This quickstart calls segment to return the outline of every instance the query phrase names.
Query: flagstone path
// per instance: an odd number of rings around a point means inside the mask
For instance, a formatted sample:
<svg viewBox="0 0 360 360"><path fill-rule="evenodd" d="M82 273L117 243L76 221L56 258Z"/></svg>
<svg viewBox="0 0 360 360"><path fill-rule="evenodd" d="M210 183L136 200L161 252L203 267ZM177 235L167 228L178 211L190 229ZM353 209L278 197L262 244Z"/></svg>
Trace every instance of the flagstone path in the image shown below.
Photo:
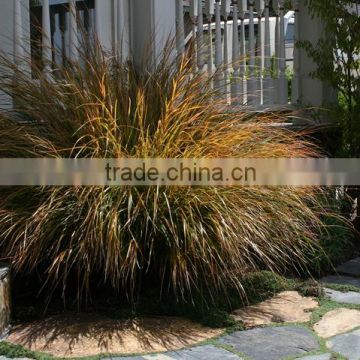
<svg viewBox="0 0 360 360"><path fill-rule="evenodd" d="M321 279L326 294L333 302L328 303L335 305L321 316L316 323L311 325L310 318L310 312L319 309L319 305L314 299L302 296L296 292L285 292L278 294L274 298L257 305L235 311L233 315L236 320L240 320L246 325L246 330L234 332L217 337L203 344L175 351L153 354L119 357L105 357L100 360L246 360L292 360L296 359L309 360L360 360L360 258L356 258L338 267L336 274ZM345 288L335 288L329 284L352 286ZM0 360L9 360L4 357L0 357ZM344 289L349 291L339 291Z"/></svg>
<svg viewBox="0 0 360 360"><path fill-rule="evenodd" d="M332 360L337 359L360 360L360 310L344 308L340 308L329 311L311 330L306 325L298 324L275 324L283 321L279 315L281 308L273 309L273 303L266 301L263 308L267 310L262 313L260 307L261 318L266 317L264 324L269 324L268 319L272 317L274 324L264 327L258 327L225 335L213 340L211 344L202 345L187 349L158 354L143 355L139 356L110 358L114 360L222 360L237 360L241 359L266 360L294 359L311 360ZM345 306L354 305L360 305L360 258L356 258L338 267L336 274L322 278L326 295L332 300ZM344 292L325 287L329 284L349 285L359 288L359 292L353 291ZM254 313L254 307L249 307L248 314L242 310L234 313L236 319L240 313L246 320L248 315ZM259 319L252 320L254 324L258 326ZM289 294L285 294L285 299L289 299ZM320 343L325 343L326 349Z"/></svg>

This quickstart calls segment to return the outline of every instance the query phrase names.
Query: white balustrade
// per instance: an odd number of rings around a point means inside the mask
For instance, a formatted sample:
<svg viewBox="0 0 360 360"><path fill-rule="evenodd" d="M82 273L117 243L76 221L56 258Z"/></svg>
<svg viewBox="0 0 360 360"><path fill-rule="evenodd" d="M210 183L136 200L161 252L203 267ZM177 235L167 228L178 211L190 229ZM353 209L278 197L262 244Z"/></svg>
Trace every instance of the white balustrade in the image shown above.
<svg viewBox="0 0 360 360"><path fill-rule="evenodd" d="M257 82L255 76L256 76L255 71L256 71L255 66L255 54L256 50L255 45L255 38L254 15L254 10L255 0L249 0L249 47L248 51L249 55L249 70L247 94L247 104L255 105L257 96Z"/></svg>
<svg viewBox="0 0 360 360"><path fill-rule="evenodd" d="M228 19L230 12L230 0L222 0L221 3L221 14L224 20L224 38L223 45L224 53L223 57L224 63L223 67L224 81L224 92L227 99L229 101L230 90L229 86L230 70L229 48L231 44L230 38L228 30Z"/></svg>
<svg viewBox="0 0 360 360"><path fill-rule="evenodd" d="M197 71L197 65L198 63L197 58L198 54L197 43L197 37L196 33L197 29L198 13L199 8L198 7L198 2L201 2L201 0L190 0L190 17L192 25L192 34L193 54L194 58L193 59L193 66L194 72Z"/></svg>
<svg viewBox="0 0 360 360"><path fill-rule="evenodd" d="M51 73L52 64L65 65L67 60L77 61L79 57L79 49L88 35L91 44L96 39L102 46L106 42L106 50L110 49L108 45L111 36L114 50L126 57L130 54L130 10L128 0L98 0L94 0L95 9L77 10L78 0L65 0L61 3L66 6L55 13L51 13L51 5L58 6L59 3L52 4L51 0L41 0L33 6L41 7L41 22L42 31L41 46L41 55L44 73ZM25 0L11 0L13 4L12 22L13 52L14 62L28 71L29 65L24 57L30 52L30 33L27 28L30 18ZM112 19L105 20L100 16L107 12L113 15ZM179 37L179 49L184 43L184 36ZM84 1L85 6L92 3ZM111 5L111 9L105 5L105 1L107 5ZM183 6L179 0L179 8ZM179 22L179 27L181 31L181 22ZM39 26L31 23L30 26Z"/></svg>
<svg viewBox="0 0 360 360"><path fill-rule="evenodd" d="M220 0L216 0L215 3L215 66L216 70L215 83L215 87L223 92L223 63L222 40L221 17Z"/></svg>
<svg viewBox="0 0 360 360"><path fill-rule="evenodd" d="M273 94L272 103L276 104L280 103L279 98L280 100L279 93L279 69L280 61L279 63L280 55L280 26L279 11L278 0L274 0L273 5L273 9L276 15L275 29L274 40L275 50L273 58L272 71L272 84L271 86L274 92Z"/></svg>
<svg viewBox="0 0 360 360"><path fill-rule="evenodd" d="M272 103L273 99L272 95L273 93L272 88L273 84L271 74L271 43L270 25L270 21L269 12L270 0L265 0L265 34L264 55L265 59L264 60L264 67L263 92L263 104L268 105Z"/></svg>
<svg viewBox="0 0 360 360"><path fill-rule="evenodd" d="M238 9L237 0L233 1L233 31L232 42L233 40L232 49L232 60L233 76L231 84L231 97L234 104L238 103L238 99L241 94L242 90L242 85L241 87L242 79L240 76L240 49L239 44L238 21Z"/></svg>
<svg viewBox="0 0 360 360"><path fill-rule="evenodd" d="M247 0L239 0L239 11L241 23L241 27L240 50L241 63L240 70L240 76L242 79L242 91L240 95L242 104L247 104L247 55L246 48L245 25L245 14L247 11Z"/></svg>
<svg viewBox="0 0 360 360"><path fill-rule="evenodd" d="M262 26L262 16L265 8L265 4L264 0L255 0L255 6L257 13L258 22L258 26L257 33L258 31L257 42L257 54L258 52L257 61L257 88L258 92L254 100L259 104L263 104L263 82L264 60L264 46Z"/></svg>
<svg viewBox="0 0 360 360"><path fill-rule="evenodd" d="M129 36L130 30L129 26L130 22L129 16L130 17L129 5L127 0L117 0L117 24L116 22L117 28L116 35L115 39L116 39L117 50L120 56L125 60L128 56L130 51L129 46Z"/></svg>
<svg viewBox="0 0 360 360"><path fill-rule="evenodd" d="M190 0L190 16L194 21L195 27L196 25L196 20L198 15L199 7L198 0ZM200 1L201 3L201 0Z"/></svg>
<svg viewBox="0 0 360 360"><path fill-rule="evenodd" d="M24 58L24 41L23 34L22 17L21 4L21 0L14 0L13 27L14 39L13 46L14 60L15 64L19 65L23 62Z"/></svg>
<svg viewBox="0 0 360 360"><path fill-rule="evenodd" d="M185 47L185 42L184 21L184 15L183 0L176 0L176 46L178 55L182 55L184 53Z"/></svg>
<svg viewBox="0 0 360 360"><path fill-rule="evenodd" d="M101 15L99 11L95 11L101 8L102 0L94 0L95 8L94 17L95 17L94 21L94 25L95 39L97 42L101 38L100 36L102 29Z"/></svg>
<svg viewBox="0 0 360 360"><path fill-rule="evenodd" d="M54 18L55 24L55 30L53 35L55 52L54 55L54 62L57 66L61 66L63 63L63 59L61 51L62 45L62 34L60 26L60 14L55 14Z"/></svg>
<svg viewBox="0 0 360 360"><path fill-rule="evenodd" d="M294 16L295 20L294 43L293 68L294 73L292 83L292 103L296 105L299 101L300 87L300 54L299 50L296 45L297 42L300 38L299 15L299 0L293 0L293 5L295 13Z"/></svg>
<svg viewBox="0 0 360 360"><path fill-rule="evenodd" d="M196 46L197 54L197 62L198 70L203 72L205 63L204 56L204 34L203 13L203 9L202 0L198 0L198 7L197 28L197 48Z"/></svg>
<svg viewBox="0 0 360 360"><path fill-rule="evenodd" d="M76 0L69 0L69 58L75 62L78 58L78 49L79 45L78 40L78 32L77 19Z"/></svg>
<svg viewBox="0 0 360 360"><path fill-rule="evenodd" d="M278 0L279 12L280 21L279 40L279 77L278 94L278 98L279 104L288 104L287 84L286 73L285 75L286 68L286 64L285 41L285 36L284 5L285 0Z"/></svg>
<svg viewBox="0 0 360 360"><path fill-rule="evenodd" d="M50 11L49 0L43 0L42 17L42 25L43 29L42 38L42 57L44 65L44 70L47 74L51 71L52 51L51 30L50 15Z"/></svg>
<svg viewBox="0 0 360 360"><path fill-rule="evenodd" d="M224 89L228 101L235 105L268 106L276 103L283 105L288 104L288 91L286 75L284 0L194 0L190 0L186 3L182 0L172 0L176 34L176 49L178 55L182 55L191 43L194 51L193 71L205 71L205 64L207 64L208 75L212 77L215 69L214 89ZM42 0L42 56L45 71L50 73L52 61L60 63L59 54L55 51L53 60L53 46L61 45L71 60L78 60L79 37L78 20L76 9L76 0L67 0L69 4L69 12L61 16L66 18L66 29L58 13L53 16L54 26L54 40L52 45L52 36L49 0ZM112 25L113 46L117 53L127 57L129 53L130 16L131 12L127 0L110 1L113 12ZM21 6L21 0L14 0L14 56L16 62L24 55ZM91 24L89 28L93 29L104 37L103 27L105 20L99 16L99 12L104 14L104 3L100 0L95 0L95 10L88 12ZM299 102L300 84L300 60L299 51L294 45L294 75L292 83L292 103ZM299 0L292 0L295 11L295 41L300 40L299 15ZM270 7L272 2L276 15L270 19ZM79 20L84 18L79 10ZM205 32L207 32L207 41L205 41ZM254 32L257 25L257 34ZM212 37L215 30L215 39Z"/></svg>
<svg viewBox="0 0 360 360"><path fill-rule="evenodd" d="M214 15L214 0L205 0L205 13L208 23L208 47L207 52L208 50L207 59L207 65L209 76L213 75L213 47L212 26L212 19Z"/></svg>

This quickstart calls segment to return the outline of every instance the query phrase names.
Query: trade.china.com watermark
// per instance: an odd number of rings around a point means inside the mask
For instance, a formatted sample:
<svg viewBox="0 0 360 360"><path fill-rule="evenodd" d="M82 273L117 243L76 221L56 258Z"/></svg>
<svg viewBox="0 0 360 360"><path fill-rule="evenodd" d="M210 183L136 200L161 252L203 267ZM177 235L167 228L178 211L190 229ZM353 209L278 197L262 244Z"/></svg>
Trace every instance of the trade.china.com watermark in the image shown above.
<svg viewBox="0 0 360 360"><path fill-rule="evenodd" d="M173 159L151 158L140 159L134 158L108 159L101 159L83 158L79 159L47 158L27 159L0 159L0 186L313 186L327 186L360 185L360 159L301 158L269 158L265 159L239 158L190 159L180 158Z"/></svg>
<svg viewBox="0 0 360 360"><path fill-rule="evenodd" d="M166 169L161 171L156 166L147 167L148 163L144 161L140 167L133 168L129 166L122 167L116 166L111 166L108 162L105 167L106 173L106 178L108 182L114 182L120 184L130 182L137 182L150 183L148 182L164 183L168 184L169 182L178 183L185 183L184 182L205 184L215 182L240 182L251 183L256 182L256 169L253 167L249 167L245 166L244 168L237 166L226 170L220 166L214 167L202 166L194 162L191 167L186 165L181 161L174 166L170 166Z"/></svg>

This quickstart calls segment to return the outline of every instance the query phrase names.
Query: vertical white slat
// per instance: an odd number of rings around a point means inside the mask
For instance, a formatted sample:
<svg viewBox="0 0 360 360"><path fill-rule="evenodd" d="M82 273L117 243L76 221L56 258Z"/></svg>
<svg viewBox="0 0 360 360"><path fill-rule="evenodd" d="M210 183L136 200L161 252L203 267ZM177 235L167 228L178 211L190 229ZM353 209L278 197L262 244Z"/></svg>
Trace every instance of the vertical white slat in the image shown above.
<svg viewBox="0 0 360 360"><path fill-rule="evenodd" d="M212 76L213 72L213 50L212 29L212 18L214 14L214 0L205 0L205 14L207 18L208 22L208 48L207 65L209 76Z"/></svg>
<svg viewBox="0 0 360 360"><path fill-rule="evenodd" d="M193 69L195 73L197 70L197 66L198 62L197 58L198 54L197 45L197 39L196 30L198 19L198 0L190 0L190 17L192 24L192 42L194 47L193 52Z"/></svg>
<svg viewBox="0 0 360 360"><path fill-rule="evenodd" d="M215 0L215 65L216 69L215 84L216 89L223 91L223 61L222 44L221 17L220 0Z"/></svg>
<svg viewBox="0 0 360 360"><path fill-rule="evenodd" d="M89 36L90 44L95 44L97 35L96 34L96 18L97 20L96 13L96 0L95 0L94 7L93 9L89 9Z"/></svg>
<svg viewBox="0 0 360 360"><path fill-rule="evenodd" d="M279 70L280 48L280 30L279 9L278 0L273 0L273 11L274 9L276 15L275 32L275 52L273 64L272 68L273 72L272 84L272 88L274 91L273 96L273 100L276 104L280 103L279 88Z"/></svg>
<svg viewBox="0 0 360 360"><path fill-rule="evenodd" d="M300 54L299 50L296 45L300 38L299 13L299 0L293 0L293 5L295 12L295 19L294 44L293 67L294 73L292 83L292 103L295 104L300 101Z"/></svg>
<svg viewBox="0 0 360 360"><path fill-rule="evenodd" d="M284 14L285 16L284 9L284 0L278 0L279 6L280 27L279 34L279 104L288 104L288 92L286 74L285 75L286 68L286 64L285 41L285 27Z"/></svg>
<svg viewBox="0 0 360 360"><path fill-rule="evenodd" d="M63 65L66 66L67 61L69 53L69 25L70 21L69 14L68 12L64 12L63 23L63 46Z"/></svg>
<svg viewBox="0 0 360 360"><path fill-rule="evenodd" d="M226 71L227 71L229 64L229 48L231 48L231 44L229 42L228 23L228 19L230 12L230 0L222 0L221 3L221 16L223 17L224 21L224 63Z"/></svg>
<svg viewBox="0 0 360 360"><path fill-rule="evenodd" d="M57 35L59 40L58 41L58 50L57 52L59 56L59 60L60 60L57 64L61 66L64 66L66 62L66 53L67 45L66 36L67 32L66 13L60 13L59 12L58 17L59 30Z"/></svg>
<svg viewBox="0 0 360 360"><path fill-rule="evenodd" d="M249 0L237 0L238 4L239 13L242 14L246 14L244 13L248 11L248 5L247 7L248 1Z"/></svg>
<svg viewBox="0 0 360 360"><path fill-rule="evenodd" d="M230 0L221 0L221 12L222 16L227 17L225 16L229 16L231 8L230 10L231 3Z"/></svg>
<svg viewBox="0 0 360 360"><path fill-rule="evenodd" d="M55 20L55 25L54 40L55 56L54 61L56 66L61 66L62 64L62 56L61 52L62 46L62 36L60 28L60 15L58 14L56 14L54 18Z"/></svg>
<svg viewBox="0 0 360 360"><path fill-rule="evenodd" d="M130 23L129 21L130 17L130 13L129 4L127 0L117 0L117 23L116 21L117 29L117 34L116 39L117 37L118 50L119 54L123 59L127 59L130 51L129 47L130 41Z"/></svg>
<svg viewBox="0 0 360 360"><path fill-rule="evenodd" d="M240 50L240 55L241 61L240 72L240 76L242 79L242 86L241 103L244 104L247 102L247 56L246 52L245 29L245 14L247 11L247 0L237 0L241 2L239 2L239 12L241 23L241 27Z"/></svg>
<svg viewBox="0 0 360 360"><path fill-rule="evenodd" d="M184 24L184 17L183 0L176 0L176 42L177 54L180 56L184 53L185 49L185 45Z"/></svg>
<svg viewBox="0 0 360 360"><path fill-rule="evenodd" d="M21 4L21 0L13 0L14 1L13 18L13 31L14 39L13 43L14 61L15 64L19 65L23 62L24 58L24 43L23 34L22 17Z"/></svg>
<svg viewBox="0 0 360 360"><path fill-rule="evenodd" d="M190 0L190 16L195 19L197 18L199 9L198 4L198 0Z"/></svg>
<svg viewBox="0 0 360 360"><path fill-rule="evenodd" d="M102 28L101 25L101 17L100 10L102 5L102 0L95 0L94 5L94 31L95 41L97 42L101 40L101 36L100 36Z"/></svg>
<svg viewBox="0 0 360 360"><path fill-rule="evenodd" d="M42 28L43 32L42 33L42 58L44 65L44 70L47 74L51 69L52 55L51 28L50 19L50 11L49 0L43 0L42 11Z"/></svg>
<svg viewBox="0 0 360 360"><path fill-rule="evenodd" d="M240 71L239 73L240 65L240 54L238 24L238 11L237 0L233 1L233 33L232 42L233 40L232 49L232 58L233 78L231 84L231 95L232 103L236 104L238 101L238 99L242 92L242 78L240 78Z"/></svg>
<svg viewBox="0 0 360 360"><path fill-rule="evenodd" d="M114 0L113 4L114 8L113 9L115 13L115 15L113 19L114 23L113 22L114 28L112 32L113 32L113 48L115 52L115 54L120 60L122 56L122 39L123 37L121 29L122 17L121 0Z"/></svg>
<svg viewBox="0 0 360 360"><path fill-rule="evenodd" d="M257 83L258 95L256 99L259 104L263 104L263 83L264 61L264 45L262 23L262 18L265 6L264 0L256 0L255 5L258 17L258 26L257 49L258 54L257 59Z"/></svg>
<svg viewBox="0 0 360 360"><path fill-rule="evenodd" d="M203 20L203 7L202 0L198 0L198 8L197 29L197 49L196 47L197 55L197 64L199 71L203 71L204 69L205 62L204 57L204 41Z"/></svg>
<svg viewBox="0 0 360 360"><path fill-rule="evenodd" d="M255 76L255 39L254 16L254 10L255 0L249 0L249 75L247 93L247 104L255 105L258 96L257 91L257 84Z"/></svg>
<svg viewBox="0 0 360 360"><path fill-rule="evenodd" d="M119 5L117 0L112 0L110 5L111 11L110 23L111 29L111 47L113 55L117 55L120 51L119 48L120 46L118 36L118 30L117 32L118 26L118 20Z"/></svg>
<svg viewBox="0 0 360 360"><path fill-rule="evenodd" d="M271 55L270 20L269 8L270 4L270 0L265 0L265 35L264 54L265 60L264 58L264 63L265 71L264 69L263 90L263 104L268 105L273 103L273 99L272 95L273 93L272 89L271 66Z"/></svg>
<svg viewBox="0 0 360 360"><path fill-rule="evenodd" d="M231 44L228 42L230 41L228 31L228 19L230 12L230 0L221 0L221 14L224 20L224 42L223 51L224 49L223 55L224 65L223 69L224 77L224 92L227 99L230 94L229 84L230 70L229 65L230 67L229 56L229 48L231 48Z"/></svg>
<svg viewBox="0 0 360 360"><path fill-rule="evenodd" d="M78 58L78 46L79 48L78 39L77 18L76 4L76 0L69 0L69 58L75 62Z"/></svg>
<svg viewBox="0 0 360 360"><path fill-rule="evenodd" d="M85 32L85 11L81 10L79 10L77 16L77 20L83 30L84 31L80 31L78 35L78 43L81 45L85 45L87 40L88 40L87 36ZM84 67L86 59L84 56L80 56L82 57L79 57L79 65L82 67ZM83 48L84 50L84 46L82 46Z"/></svg>

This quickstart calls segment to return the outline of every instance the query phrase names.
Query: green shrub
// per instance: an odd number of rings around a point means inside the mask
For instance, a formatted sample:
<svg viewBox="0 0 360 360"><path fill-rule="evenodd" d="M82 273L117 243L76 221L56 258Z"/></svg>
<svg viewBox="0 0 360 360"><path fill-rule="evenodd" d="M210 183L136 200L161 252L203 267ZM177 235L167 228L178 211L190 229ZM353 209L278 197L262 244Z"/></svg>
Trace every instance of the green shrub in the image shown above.
<svg viewBox="0 0 360 360"><path fill-rule="evenodd" d="M0 354L1 356L5 356L9 358L35 358L35 356L33 352L29 350L27 350L21 346L12 344L2 341L0 341Z"/></svg>
<svg viewBox="0 0 360 360"><path fill-rule="evenodd" d="M237 322L231 317L227 311L219 309L214 308L202 316L201 321L203 325L216 328L229 327L234 326Z"/></svg>
<svg viewBox="0 0 360 360"><path fill-rule="evenodd" d="M350 219L346 220L346 216L351 213L352 204L350 199L345 193L342 195L340 190L335 188L328 191L328 195L326 199L322 199L323 205L329 210L327 215L322 215L322 220L325 226L319 237L319 242L320 248L312 254L313 260L309 263L308 270L315 275L320 275L334 270L334 267L359 254L359 243L357 238L355 237L353 228L350 223ZM338 192L337 196L334 194Z"/></svg>
<svg viewBox="0 0 360 360"><path fill-rule="evenodd" d="M249 304L253 304L267 299L282 291L289 290L289 284L288 280L279 275L269 271L262 271L258 272L255 272L245 277L242 283L246 293Z"/></svg>
<svg viewBox="0 0 360 360"><path fill-rule="evenodd" d="M325 295L324 290L321 284L315 280L313 279L306 279L308 280L297 282L295 282L293 291L294 290L298 291L302 296L311 297L321 298Z"/></svg>

